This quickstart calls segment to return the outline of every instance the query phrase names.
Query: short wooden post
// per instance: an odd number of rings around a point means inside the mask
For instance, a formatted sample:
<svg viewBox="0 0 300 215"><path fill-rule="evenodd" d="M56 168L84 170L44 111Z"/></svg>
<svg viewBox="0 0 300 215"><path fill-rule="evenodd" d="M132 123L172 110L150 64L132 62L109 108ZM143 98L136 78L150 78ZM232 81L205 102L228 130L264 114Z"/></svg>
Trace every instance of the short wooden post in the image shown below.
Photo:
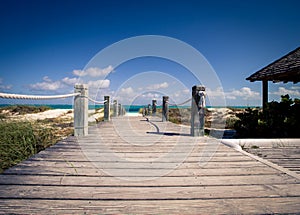
<svg viewBox="0 0 300 215"><path fill-rule="evenodd" d="M169 97L167 96L163 96L162 112L162 121L165 122L163 121L168 121L169 117L169 112L168 114L169 110L169 104L168 106L169 101Z"/></svg>
<svg viewBox="0 0 300 215"><path fill-rule="evenodd" d="M118 108L118 101L116 100L114 100L113 105L113 116L116 117L118 116L119 109Z"/></svg>
<svg viewBox="0 0 300 215"><path fill-rule="evenodd" d="M118 116L122 116L123 115L122 110L122 105L120 104L118 104Z"/></svg>
<svg viewBox="0 0 300 215"><path fill-rule="evenodd" d="M110 97L108 96L104 96L104 102L105 100L104 105L104 121L110 121Z"/></svg>
<svg viewBox="0 0 300 215"><path fill-rule="evenodd" d="M75 93L80 93L80 95L74 97L74 136L84 136L88 135L88 89L87 85L83 84L76 84L75 87Z"/></svg>
<svg viewBox="0 0 300 215"><path fill-rule="evenodd" d="M152 115L155 116L156 116L156 112L157 108L156 105L157 107L157 102L154 98L154 100L152 100Z"/></svg>
<svg viewBox="0 0 300 215"><path fill-rule="evenodd" d="M121 107L122 112L122 116L124 116L126 114L126 110L124 106L122 104L122 109Z"/></svg>
<svg viewBox="0 0 300 215"><path fill-rule="evenodd" d="M192 95L191 114L191 136L204 136L205 112L205 96L206 98L205 91L205 87L203 86L193 86L192 89Z"/></svg>

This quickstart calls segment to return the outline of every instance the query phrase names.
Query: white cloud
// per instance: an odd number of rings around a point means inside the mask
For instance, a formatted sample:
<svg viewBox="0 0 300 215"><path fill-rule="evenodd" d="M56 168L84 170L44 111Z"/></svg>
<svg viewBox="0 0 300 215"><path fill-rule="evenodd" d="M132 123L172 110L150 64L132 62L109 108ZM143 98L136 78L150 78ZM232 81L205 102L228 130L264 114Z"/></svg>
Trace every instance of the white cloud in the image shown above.
<svg viewBox="0 0 300 215"><path fill-rule="evenodd" d="M225 97L225 95L223 89L219 87L220 88L218 88L214 90L210 89L211 88L206 88L206 92L209 97L212 98L220 98Z"/></svg>
<svg viewBox="0 0 300 215"><path fill-rule="evenodd" d="M151 92L144 94L143 93L142 98L146 98L148 102L148 100L156 99L160 99L161 97L161 95L157 93L149 93Z"/></svg>
<svg viewBox="0 0 300 215"><path fill-rule="evenodd" d="M103 69L96 67L91 67L85 70L73 70L73 74L76 76L83 77L83 76L98 77L104 77L106 76L113 71L113 67L111 65Z"/></svg>
<svg viewBox="0 0 300 215"><path fill-rule="evenodd" d="M102 80L90 81L88 83L89 88L96 89L102 89L109 88L110 84L110 80L106 79Z"/></svg>
<svg viewBox="0 0 300 215"><path fill-rule="evenodd" d="M120 93L120 95L124 96L122 95L132 96L134 92L133 88L131 87L127 87L129 88L121 88Z"/></svg>
<svg viewBox="0 0 300 215"><path fill-rule="evenodd" d="M8 90L12 89L12 85L5 85L3 84L3 80L4 79L0 78L0 90Z"/></svg>
<svg viewBox="0 0 300 215"><path fill-rule="evenodd" d="M235 98L240 97L244 100L251 99L249 98L254 99L260 99L260 93L255 91L253 91L248 87L244 87L238 90L234 90L230 92L225 93L226 98L229 99L237 99Z"/></svg>
<svg viewBox="0 0 300 215"><path fill-rule="evenodd" d="M29 89L37 91L50 91L65 90L70 88L70 86L74 86L76 83L80 83L80 79L79 77L75 77L71 78L70 77L66 77L60 80L55 81L51 80L48 76L44 76L42 80L44 81L36 83L35 84L31 84L29 85ZM88 84L90 88L96 89L100 89L107 88L110 86L110 80L104 79L106 80L100 80L90 81L86 84Z"/></svg>
<svg viewBox="0 0 300 215"><path fill-rule="evenodd" d="M174 99L180 100L181 99L185 99L189 97L191 97L190 90L186 89L182 89L184 90L180 90L175 92L171 95L170 96Z"/></svg>
<svg viewBox="0 0 300 215"><path fill-rule="evenodd" d="M248 87L242 87L241 89L237 90L234 89L230 91L226 92L224 92L222 88L217 88L216 90L212 90L208 88L206 91L209 98L217 99L218 98L223 98L232 100L241 99L245 100L252 99L260 99L260 93L255 91L253 91Z"/></svg>
<svg viewBox="0 0 300 215"><path fill-rule="evenodd" d="M300 86L293 86L289 88L292 90L300 90Z"/></svg>
<svg viewBox="0 0 300 215"><path fill-rule="evenodd" d="M162 83L150 85L145 88L148 90L155 90L164 89L169 87L169 84L166 82L164 82Z"/></svg>
<svg viewBox="0 0 300 215"><path fill-rule="evenodd" d="M0 90L8 90L12 89L12 85L1 85L0 83Z"/></svg>
<svg viewBox="0 0 300 215"><path fill-rule="evenodd" d="M279 95L279 96L288 94L293 97L294 96L300 96L300 92L299 89L300 87L294 86L289 89L287 89L283 87L279 87L278 89L279 90L275 92L271 92L269 93L275 95Z"/></svg>
<svg viewBox="0 0 300 215"><path fill-rule="evenodd" d="M39 82L35 84L30 84L29 87L31 90L44 91L55 91L63 87L62 86L62 85L60 81L51 82L45 81L43 82Z"/></svg>
<svg viewBox="0 0 300 215"><path fill-rule="evenodd" d="M80 81L79 78L72 78L66 77L62 79L62 82L67 85L73 86L74 85Z"/></svg>
<svg viewBox="0 0 300 215"><path fill-rule="evenodd" d="M51 83L49 82L53 82L52 81L48 76L44 76L43 79L43 81Z"/></svg>
<svg viewBox="0 0 300 215"><path fill-rule="evenodd" d="M191 94L190 90L189 89L185 89L181 91L183 94Z"/></svg>

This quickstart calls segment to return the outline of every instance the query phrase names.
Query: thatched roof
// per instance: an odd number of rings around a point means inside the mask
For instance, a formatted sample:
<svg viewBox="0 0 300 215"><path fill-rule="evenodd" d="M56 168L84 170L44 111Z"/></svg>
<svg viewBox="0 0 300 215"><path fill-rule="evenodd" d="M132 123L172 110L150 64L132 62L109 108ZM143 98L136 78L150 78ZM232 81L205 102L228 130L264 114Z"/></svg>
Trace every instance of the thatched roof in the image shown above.
<svg viewBox="0 0 300 215"><path fill-rule="evenodd" d="M297 48L286 55L277 60L248 77L246 80L250 80L251 82L258 81L265 81L282 82L286 83L288 82L292 82L296 83L300 82L300 47Z"/></svg>

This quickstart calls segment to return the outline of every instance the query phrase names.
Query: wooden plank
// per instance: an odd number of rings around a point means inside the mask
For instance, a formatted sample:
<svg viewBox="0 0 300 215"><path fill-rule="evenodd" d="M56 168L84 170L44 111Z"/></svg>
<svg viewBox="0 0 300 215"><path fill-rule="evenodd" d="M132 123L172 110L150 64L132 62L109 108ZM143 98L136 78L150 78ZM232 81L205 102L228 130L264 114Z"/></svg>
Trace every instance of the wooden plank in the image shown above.
<svg viewBox="0 0 300 215"><path fill-rule="evenodd" d="M247 149L247 151L251 152L251 153L263 158L282 167L286 168L292 171L296 172L300 170L300 149L298 145L292 146L294 145L287 146L281 145L283 146L275 147L261 147L256 149L254 148Z"/></svg>
<svg viewBox="0 0 300 215"><path fill-rule="evenodd" d="M37 214L69 214L73 213L78 214L156 214L229 214L279 214L288 213L295 214L299 213L299 199L294 197L276 197L262 198L258 197L256 198L252 198L238 199L234 198L230 199L212 199L190 200L164 200L142 201L133 200L131 201L116 201L64 200L65 201L57 200L25 199L0 199L0 211L4 213Z"/></svg>
<svg viewBox="0 0 300 215"><path fill-rule="evenodd" d="M67 160L64 162L59 161L59 162L44 161L40 161L34 162L29 160L22 162L21 166L30 166L33 168L44 166L44 167L63 168L67 167L80 168L87 168L94 167L94 165L98 165L98 168L104 168L111 169L115 168L120 169L144 169L144 168L148 169L155 168L164 169L168 169L172 170L175 169L174 165L176 162L155 163L149 162L123 162L121 163L116 161L114 162L76 162L78 161L70 162ZM247 168L264 167L265 165L257 161L253 161L233 162L229 161L225 162L202 162L204 163L198 162L184 163L176 165L176 169L188 169L193 168L191 169L200 168L212 168L216 169L225 168Z"/></svg>
<svg viewBox="0 0 300 215"><path fill-rule="evenodd" d="M110 200L167 200L216 199L225 198L223 199L234 198L254 198L258 196L262 198L273 197L279 197L283 195L286 197L300 197L300 184L294 184L292 189L289 185L249 185L239 186L235 185L227 186L202 186L180 187L164 187L163 189L160 187L94 187L72 186L34 186L36 187L22 185L16 186L9 185L7 186L1 186L0 199L6 198L7 199L44 199L63 200L67 199L72 200L101 200L105 201Z"/></svg>
<svg viewBox="0 0 300 215"><path fill-rule="evenodd" d="M173 177L165 176L151 179L151 171L147 177L131 176L129 170L126 170L128 176L124 176L123 178L111 177L98 177L76 176L71 175L59 176L51 176L51 177L40 175L0 175L0 185L7 185L13 184L22 185L53 185L84 186L91 186L95 187L100 186L137 186L141 187L154 186L160 187L165 186L210 186L233 185L244 185L251 184L249 185L276 184L296 184L298 180L284 174L260 175L219 176L203 176L199 177L195 176L181 177Z"/></svg>
<svg viewBox="0 0 300 215"><path fill-rule="evenodd" d="M41 157L35 157L28 160L29 161L38 161L61 162L67 162L65 161L72 162L111 162L111 157L116 156L121 159L124 159L124 162L128 161L147 162L151 161L152 162L176 162L177 158L171 158L164 161L160 161L159 158L165 156L165 153L108 153L98 153L100 154L95 153L92 157L90 153L88 159L82 155L81 157L73 156ZM243 156L221 157L217 157L201 156L195 153L187 157L184 161L184 163L192 163L199 162L201 158L210 158L209 162L235 162L254 161L251 158ZM185 156L185 154L177 153L178 156ZM290 162L285 162L288 163Z"/></svg>
<svg viewBox="0 0 300 215"><path fill-rule="evenodd" d="M179 168L175 169L166 175L169 176L220 176L243 175L265 175L276 174L280 173L276 170L265 166L261 167L249 168L240 167L242 168L221 168L217 169L209 168ZM27 175L46 175L50 176L55 175L60 175L62 176L68 174L74 175L89 176L106 176L108 175L99 169L94 167L86 168L79 168L75 170L72 166L67 167L57 168L42 166L33 168L30 166L25 166L19 165L6 170L4 174ZM115 176L123 176L127 174L124 170ZM143 170L140 170L142 176L146 176L148 171L146 168L143 175ZM110 170L107 171L110 172Z"/></svg>

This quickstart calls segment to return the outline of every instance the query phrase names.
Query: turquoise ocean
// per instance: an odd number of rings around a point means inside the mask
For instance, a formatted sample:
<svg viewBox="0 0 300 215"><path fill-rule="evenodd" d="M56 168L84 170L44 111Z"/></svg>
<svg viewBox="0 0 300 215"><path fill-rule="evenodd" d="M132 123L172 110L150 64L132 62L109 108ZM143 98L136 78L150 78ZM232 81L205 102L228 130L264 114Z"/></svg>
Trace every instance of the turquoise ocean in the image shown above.
<svg viewBox="0 0 300 215"><path fill-rule="evenodd" d="M73 109L73 105L67 104L42 104L44 105L36 104L29 104L32 106L47 106L53 109ZM126 112L133 112L131 113L138 112L142 108L146 107L148 106L142 105L123 105L124 109L125 107ZM226 108L244 109L249 108L254 108L257 106L227 106ZM89 109L94 109L103 108L103 105L89 105ZM169 106L169 108L188 108L191 106ZM12 104L0 104L0 108L10 106L12 106ZM222 106L207 106L207 108L225 108ZM158 109L162 107L161 106L157 106Z"/></svg>

